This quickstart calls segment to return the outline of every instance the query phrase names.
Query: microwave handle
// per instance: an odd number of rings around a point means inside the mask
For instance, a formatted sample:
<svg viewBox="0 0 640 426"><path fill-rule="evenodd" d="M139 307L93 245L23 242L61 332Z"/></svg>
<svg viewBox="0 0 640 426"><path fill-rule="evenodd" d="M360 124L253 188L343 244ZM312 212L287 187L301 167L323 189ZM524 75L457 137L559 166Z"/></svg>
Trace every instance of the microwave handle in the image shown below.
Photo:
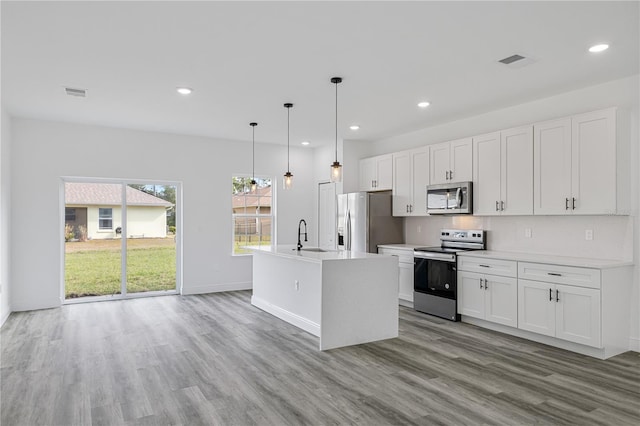
<svg viewBox="0 0 640 426"><path fill-rule="evenodd" d="M462 192L462 188L460 187L458 187L456 193L456 206L457 208L461 208L462 202L461 194Z"/></svg>

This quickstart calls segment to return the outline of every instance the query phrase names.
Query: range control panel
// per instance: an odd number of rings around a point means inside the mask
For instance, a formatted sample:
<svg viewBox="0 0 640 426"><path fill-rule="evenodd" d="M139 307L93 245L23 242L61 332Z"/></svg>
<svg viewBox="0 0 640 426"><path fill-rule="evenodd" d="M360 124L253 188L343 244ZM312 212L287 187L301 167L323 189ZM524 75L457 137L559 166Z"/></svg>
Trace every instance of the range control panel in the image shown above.
<svg viewBox="0 0 640 426"><path fill-rule="evenodd" d="M485 239L486 231L482 230L466 230L446 229L442 229L440 235L440 241L452 241L469 242L484 243Z"/></svg>

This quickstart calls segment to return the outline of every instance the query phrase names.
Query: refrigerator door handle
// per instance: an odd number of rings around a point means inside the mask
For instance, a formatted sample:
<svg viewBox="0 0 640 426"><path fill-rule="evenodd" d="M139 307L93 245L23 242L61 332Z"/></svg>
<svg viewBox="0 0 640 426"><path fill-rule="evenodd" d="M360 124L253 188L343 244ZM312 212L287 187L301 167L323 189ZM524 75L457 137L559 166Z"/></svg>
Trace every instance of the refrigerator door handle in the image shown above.
<svg viewBox="0 0 640 426"><path fill-rule="evenodd" d="M346 231L345 233L346 235L345 248L348 251L352 250L351 249L351 214L349 210L347 210L347 212L345 222Z"/></svg>

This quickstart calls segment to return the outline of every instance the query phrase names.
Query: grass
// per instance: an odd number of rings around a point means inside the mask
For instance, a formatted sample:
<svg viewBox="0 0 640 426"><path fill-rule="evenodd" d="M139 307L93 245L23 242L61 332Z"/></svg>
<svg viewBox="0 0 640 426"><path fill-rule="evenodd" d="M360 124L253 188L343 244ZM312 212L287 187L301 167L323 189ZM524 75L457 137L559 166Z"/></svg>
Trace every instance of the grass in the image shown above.
<svg viewBox="0 0 640 426"><path fill-rule="evenodd" d="M246 246L259 245L263 246L271 244L271 237L268 235L264 235L260 236L256 235L241 235L236 237L234 244L234 254L248 254L252 252L242 247Z"/></svg>
<svg viewBox="0 0 640 426"><path fill-rule="evenodd" d="M121 280L121 240L96 240L84 242L75 242L65 243L65 298L71 298L120 294ZM127 239L127 293L151 291L176 290L176 258L175 243L171 237L167 239Z"/></svg>

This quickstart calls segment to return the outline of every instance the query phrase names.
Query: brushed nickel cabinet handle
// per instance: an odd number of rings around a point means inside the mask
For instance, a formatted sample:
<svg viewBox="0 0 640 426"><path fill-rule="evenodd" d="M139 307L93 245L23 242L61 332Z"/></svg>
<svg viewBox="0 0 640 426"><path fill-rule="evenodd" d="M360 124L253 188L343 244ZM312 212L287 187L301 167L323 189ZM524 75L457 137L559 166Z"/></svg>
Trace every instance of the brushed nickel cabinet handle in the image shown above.
<svg viewBox="0 0 640 426"><path fill-rule="evenodd" d="M559 302L559 290L556 289L556 302Z"/></svg>
<svg viewBox="0 0 640 426"><path fill-rule="evenodd" d="M576 199L574 196L572 199L572 209L575 210L576 208Z"/></svg>
<svg viewBox="0 0 640 426"><path fill-rule="evenodd" d="M561 276L563 275L559 273L555 273L549 272L546 274L553 276Z"/></svg>
<svg viewBox="0 0 640 426"><path fill-rule="evenodd" d="M477 266L485 268L489 268L492 266L488 265L480 264Z"/></svg>
<svg viewBox="0 0 640 426"><path fill-rule="evenodd" d="M500 202L501 206L501 211L504 211L504 201L502 201Z"/></svg>
<svg viewBox="0 0 640 426"><path fill-rule="evenodd" d="M499 202L498 201L494 202L496 203L496 211L499 211Z"/></svg>
<svg viewBox="0 0 640 426"><path fill-rule="evenodd" d="M483 289L482 280L482 278L479 279L480 284L480 288Z"/></svg>
<svg viewBox="0 0 640 426"><path fill-rule="evenodd" d="M552 290L550 287L549 292L549 301L552 301Z"/></svg>
<svg viewBox="0 0 640 426"><path fill-rule="evenodd" d="M488 280L486 279L484 279L485 289L486 291L488 288Z"/></svg>
<svg viewBox="0 0 640 426"><path fill-rule="evenodd" d="M565 210L568 210L569 208L568 204L569 202L569 198L565 198Z"/></svg>

